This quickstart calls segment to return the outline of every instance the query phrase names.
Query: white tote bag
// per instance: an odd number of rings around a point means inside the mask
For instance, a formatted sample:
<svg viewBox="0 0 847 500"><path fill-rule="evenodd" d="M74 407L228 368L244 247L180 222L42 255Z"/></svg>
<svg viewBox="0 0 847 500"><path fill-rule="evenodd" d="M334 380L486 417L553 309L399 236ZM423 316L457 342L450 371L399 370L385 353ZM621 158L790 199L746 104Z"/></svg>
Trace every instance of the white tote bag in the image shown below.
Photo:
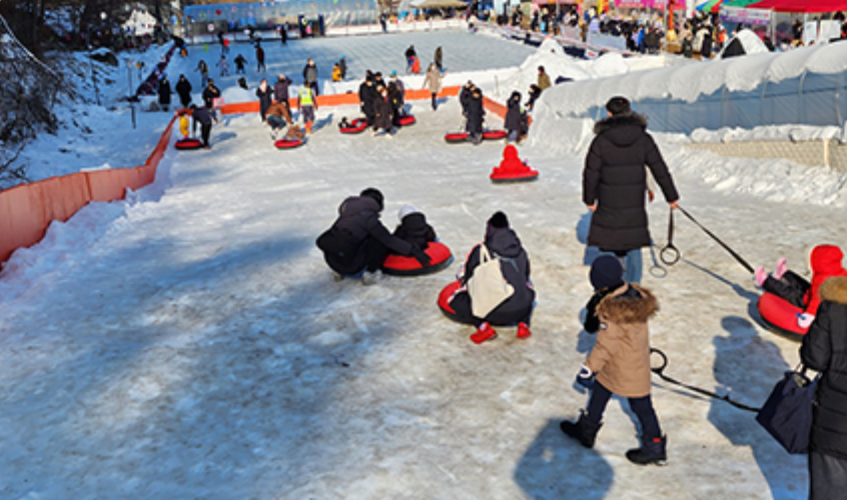
<svg viewBox="0 0 847 500"><path fill-rule="evenodd" d="M467 283L468 292L470 296L473 315L478 318L484 318L494 309L513 295L514 289L506 280L502 273L499 259L491 257L485 244L481 244L480 254L480 264L475 268L472 276Z"/></svg>

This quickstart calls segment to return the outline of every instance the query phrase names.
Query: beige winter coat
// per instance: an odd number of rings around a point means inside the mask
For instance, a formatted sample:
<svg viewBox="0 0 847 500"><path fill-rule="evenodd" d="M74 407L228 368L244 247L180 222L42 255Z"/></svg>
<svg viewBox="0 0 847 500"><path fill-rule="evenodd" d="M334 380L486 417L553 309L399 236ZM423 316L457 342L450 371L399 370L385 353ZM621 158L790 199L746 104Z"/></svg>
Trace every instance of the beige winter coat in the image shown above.
<svg viewBox="0 0 847 500"><path fill-rule="evenodd" d="M428 87L431 93L436 94L441 91L441 82L442 78L441 74L436 67L432 67L427 71L423 85L423 89Z"/></svg>
<svg viewBox="0 0 847 500"><path fill-rule="evenodd" d="M631 284L623 286L602 300L596 310L601 323L597 336L597 341L585 364L592 372L596 373L596 380L613 393L627 398L638 398L650 395L651 381L649 335L647 320L658 311L658 302L650 291L637 285ZM622 295L630 285L641 294L637 299Z"/></svg>

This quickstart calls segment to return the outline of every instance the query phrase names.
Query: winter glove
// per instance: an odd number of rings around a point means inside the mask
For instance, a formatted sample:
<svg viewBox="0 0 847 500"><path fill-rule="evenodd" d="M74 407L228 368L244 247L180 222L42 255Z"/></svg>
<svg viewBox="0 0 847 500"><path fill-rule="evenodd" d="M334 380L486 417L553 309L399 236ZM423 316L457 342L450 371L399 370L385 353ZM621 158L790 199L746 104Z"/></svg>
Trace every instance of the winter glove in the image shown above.
<svg viewBox="0 0 847 500"><path fill-rule="evenodd" d="M580 368L580 370L577 375L574 387L577 391L582 393L587 389L589 390L593 387L595 375L587 366L583 364Z"/></svg>
<svg viewBox="0 0 847 500"><path fill-rule="evenodd" d="M431 264L431 259L420 247L416 245L412 245L411 255L420 263L422 267L427 267Z"/></svg>
<svg viewBox="0 0 847 500"><path fill-rule="evenodd" d="M802 328L806 329L811 325L815 318L815 316L808 313L797 313L797 324Z"/></svg>

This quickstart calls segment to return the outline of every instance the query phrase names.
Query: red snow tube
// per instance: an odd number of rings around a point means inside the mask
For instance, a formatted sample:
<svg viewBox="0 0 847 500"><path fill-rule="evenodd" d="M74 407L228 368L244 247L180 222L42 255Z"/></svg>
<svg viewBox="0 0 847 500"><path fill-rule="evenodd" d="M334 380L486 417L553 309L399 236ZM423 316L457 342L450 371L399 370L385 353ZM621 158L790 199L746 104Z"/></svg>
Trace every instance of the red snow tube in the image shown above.
<svg viewBox="0 0 847 500"><path fill-rule="evenodd" d="M527 171L523 172L515 171L507 171L501 172L494 169L490 175L491 181L495 183L505 183L524 182L536 180L539 176L539 172L533 169L527 168Z"/></svg>
<svg viewBox="0 0 847 500"><path fill-rule="evenodd" d="M445 245L439 242L430 242L424 252L430 257L431 261L430 265L426 267L422 267L420 263L413 257L409 257L397 255L389 255L383 264L382 269L385 274L400 276L414 276L430 274L437 272L449 266L453 259L450 249Z"/></svg>
<svg viewBox="0 0 847 500"><path fill-rule="evenodd" d="M398 125L401 126L408 126L412 125L416 123L416 120L414 116L410 115L406 115L401 117L397 120Z"/></svg>
<svg viewBox="0 0 847 500"><path fill-rule="evenodd" d="M489 130L483 132L482 136L484 140L496 140L503 139L507 137L507 132L504 130Z"/></svg>
<svg viewBox="0 0 847 500"><path fill-rule="evenodd" d="M202 147L202 143L199 139L187 138L186 139L176 140L175 145L176 149L181 150L193 150L198 149Z"/></svg>
<svg viewBox="0 0 847 500"><path fill-rule="evenodd" d="M346 134L358 134L364 131L367 127L366 119L358 118L349 122L349 127L340 127L340 132Z"/></svg>
<svg viewBox="0 0 847 500"><path fill-rule="evenodd" d="M797 314L801 314L805 311L796 307L778 296L766 292L758 299L757 308L763 322L767 328L775 332L796 338L805 335L808 330L800 327L797 323Z"/></svg>
<svg viewBox="0 0 847 500"><path fill-rule="evenodd" d="M453 321L465 324L472 324L469 318L467 319L458 317L455 311L450 306L450 300L454 294L461 286L461 282L457 280L445 286L439 294L437 302L438 306L444 315Z"/></svg>
<svg viewBox="0 0 847 500"><path fill-rule="evenodd" d="M304 144L305 144L305 140L301 139L291 140L283 138L283 139L278 140L273 144L279 149L291 149L296 148Z"/></svg>
<svg viewBox="0 0 847 500"><path fill-rule="evenodd" d="M469 136L469 132L457 132L453 133L449 133L445 134L444 138L446 142L451 143L457 143L466 142Z"/></svg>

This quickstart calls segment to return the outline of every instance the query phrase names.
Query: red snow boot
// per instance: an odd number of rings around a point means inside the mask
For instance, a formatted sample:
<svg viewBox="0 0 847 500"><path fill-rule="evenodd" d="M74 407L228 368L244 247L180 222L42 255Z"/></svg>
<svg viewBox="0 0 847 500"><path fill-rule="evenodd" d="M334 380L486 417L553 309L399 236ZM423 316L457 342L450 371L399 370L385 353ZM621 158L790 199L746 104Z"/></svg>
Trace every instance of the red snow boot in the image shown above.
<svg viewBox="0 0 847 500"><path fill-rule="evenodd" d="M470 336L470 338L475 344L480 344L488 340L496 338L497 334L495 330L486 322L480 325L475 333Z"/></svg>
<svg viewBox="0 0 847 500"><path fill-rule="evenodd" d="M530 329L526 323L522 322L518 324L517 333L517 338L521 339L525 339L531 337L531 333Z"/></svg>

